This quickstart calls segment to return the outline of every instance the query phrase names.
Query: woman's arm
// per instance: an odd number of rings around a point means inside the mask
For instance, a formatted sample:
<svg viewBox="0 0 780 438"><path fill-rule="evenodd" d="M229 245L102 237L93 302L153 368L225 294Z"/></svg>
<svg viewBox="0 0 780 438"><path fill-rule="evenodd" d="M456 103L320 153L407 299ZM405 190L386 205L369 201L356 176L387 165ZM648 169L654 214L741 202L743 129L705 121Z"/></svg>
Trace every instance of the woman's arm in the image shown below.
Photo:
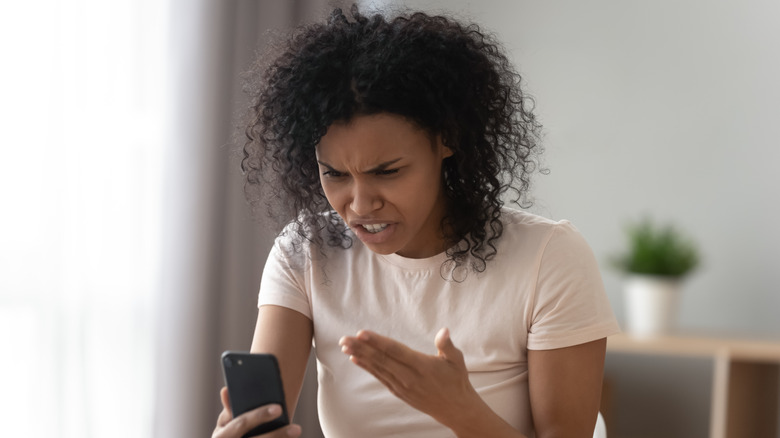
<svg viewBox="0 0 780 438"><path fill-rule="evenodd" d="M279 306L260 306L251 349L252 353L270 353L276 355L280 368L289 418L293 417L302 385L305 371L312 344L313 326L311 320L299 312ZM212 436L214 438L239 438L256 426L278 417L282 412L278 405L267 405L245 413L239 417L233 418L226 387L220 392L223 408ZM301 435L301 428L296 425L290 425L262 436L272 437L281 436L292 437Z"/></svg>
<svg viewBox="0 0 780 438"><path fill-rule="evenodd" d="M537 438L570 437L592 438L600 403L604 362L606 349L606 338L575 346L550 350L528 350L529 395Z"/></svg>
<svg viewBox="0 0 780 438"><path fill-rule="evenodd" d="M313 332L312 320L298 312L281 306L266 305L259 308L257 321L251 348L251 353L270 353L275 355L279 363L285 394L285 398L290 419L293 415L303 382L306 367L311 349Z"/></svg>

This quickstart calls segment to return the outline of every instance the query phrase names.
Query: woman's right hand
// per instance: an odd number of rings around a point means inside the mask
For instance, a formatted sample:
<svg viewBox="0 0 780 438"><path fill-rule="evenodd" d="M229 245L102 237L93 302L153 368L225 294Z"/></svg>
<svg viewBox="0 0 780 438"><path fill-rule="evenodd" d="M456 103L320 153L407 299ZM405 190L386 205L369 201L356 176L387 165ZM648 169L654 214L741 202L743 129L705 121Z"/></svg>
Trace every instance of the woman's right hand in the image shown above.
<svg viewBox="0 0 780 438"><path fill-rule="evenodd" d="M212 435L212 438L240 438L246 433L255 427L279 417L282 413L282 408L278 405L266 405L245 413L235 418L234 419L230 407L227 388L223 387L220 393L223 409L218 418L217 425ZM299 437L301 434L301 428L297 425L289 425L269 433L261 435L263 437Z"/></svg>

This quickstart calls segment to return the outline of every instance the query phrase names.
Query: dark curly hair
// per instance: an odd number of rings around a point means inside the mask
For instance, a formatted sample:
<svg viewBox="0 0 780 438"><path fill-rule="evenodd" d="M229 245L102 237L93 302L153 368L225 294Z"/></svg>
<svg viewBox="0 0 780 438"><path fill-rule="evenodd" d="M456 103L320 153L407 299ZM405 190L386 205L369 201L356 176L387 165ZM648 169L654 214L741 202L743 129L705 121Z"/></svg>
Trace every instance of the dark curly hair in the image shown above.
<svg viewBox="0 0 780 438"><path fill-rule="evenodd" d="M496 253L495 243L503 231L500 214L505 192L513 191L513 202L526 208L531 174L536 169L540 126L532 112L533 101L521 91L519 76L496 41L476 25L463 25L450 18L416 12L387 19L381 15L363 16L354 5L348 15L335 8L325 24L313 24L297 29L265 64L261 58L249 73L249 91L253 100L241 166L246 175L245 194L254 207L263 204L277 220L296 223L300 238L322 245L349 247L352 242L343 221L334 214L322 214L331 210L320 184L314 148L333 122L349 122L354 116L387 113L399 115L440 138L455 154L443 161L443 180L447 201L443 228L454 246L448 252L449 260L460 267L471 254L470 266L480 272Z"/></svg>

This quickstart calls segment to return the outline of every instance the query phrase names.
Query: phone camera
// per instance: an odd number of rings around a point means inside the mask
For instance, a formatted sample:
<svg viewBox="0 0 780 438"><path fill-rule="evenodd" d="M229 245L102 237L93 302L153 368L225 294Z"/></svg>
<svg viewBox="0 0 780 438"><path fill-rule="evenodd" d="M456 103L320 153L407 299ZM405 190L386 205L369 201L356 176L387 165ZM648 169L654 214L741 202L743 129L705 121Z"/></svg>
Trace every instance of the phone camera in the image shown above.
<svg viewBox="0 0 780 438"><path fill-rule="evenodd" d="M233 364L233 361L230 359L232 358L226 358L225 357L224 362L226 368L231 368Z"/></svg>

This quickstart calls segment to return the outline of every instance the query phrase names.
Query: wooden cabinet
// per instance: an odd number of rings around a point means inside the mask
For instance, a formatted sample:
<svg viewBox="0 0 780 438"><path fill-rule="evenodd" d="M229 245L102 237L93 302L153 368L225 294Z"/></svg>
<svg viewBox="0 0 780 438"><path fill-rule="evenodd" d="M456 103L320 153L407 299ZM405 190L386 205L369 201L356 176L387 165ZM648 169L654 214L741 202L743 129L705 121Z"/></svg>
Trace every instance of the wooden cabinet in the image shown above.
<svg viewBox="0 0 780 438"><path fill-rule="evenodd" d="M710 413L710 438L749 438L777 437L778 419L778 406L780 383L780 342L706 337L667 336L648 338L637 338L621 333L608 339L608 353L632 354L656 356L694 357L711 359L713 366L712 395Z"/></svg>

